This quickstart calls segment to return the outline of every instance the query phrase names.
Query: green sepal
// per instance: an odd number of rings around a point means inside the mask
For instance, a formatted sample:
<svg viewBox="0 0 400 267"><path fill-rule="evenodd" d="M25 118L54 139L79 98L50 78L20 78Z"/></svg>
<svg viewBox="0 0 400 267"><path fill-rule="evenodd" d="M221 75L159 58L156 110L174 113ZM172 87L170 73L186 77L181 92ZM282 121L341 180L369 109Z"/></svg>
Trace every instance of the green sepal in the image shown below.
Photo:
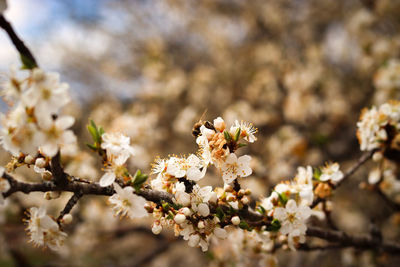
<svg viewBox="0 0 400 267"><path fill-rule="evenodd" d="M244 143L239 143L238 146L238 148L244 147L248 145Z"/></svg>
<svg viewBox="0 0 400 267"><path fill-rule="evenodd" d="M91 149L95 151L97 150L97 146L89 144L90 143L86 143L87 146Z"/></svg>
<svg viewBox="0 0 400 267"><path fill-rule="evenodd" d="M319 181L320 179L320 175L321 177L322 172L320 168L314 168L313 174L313 178Z"/></svg>
<svg viewBox="0 0 400 267"><path fill-rule="evenodd" d="M230 134L230 133L225 130L224 132L224 136L226 140L227 142L228 140L228 142L232 140L232 138Z"/></svg>
<svg viewBox="0 0 400 267"><path fill-rule="evenodd" d="M276 232L277 231L281 228L281 224L279 220L277 219L273 219L270 225L269 224L266 228L267 231L272 231Z"/></svg>
<svg viewBox="0 0 400 267"><path fill-rule="evenodd" d="M223 220L225 216L225 213L223 211L221 207L217 207L216 211L216 215L220 221L224 221Z"/></svg>
<svg viewBox="0 0 400 267"><path fill-rule="evenodd" d="M278 195L279 199L283 206L285 206L289 199L287 195L285 194L281 194L275 191Z"/></svg>
<svg viewBox="0 0 400 267"><path fill-rule="evenodd" d="M162 206L164 210L165 211L169 211L170 208L169 203L165 202L164 203L163 201Z"/></svg>
<svg viewBox="0 0 400 267"><path fill-rule="evenodd" d="M144 174L141 173L141 170L138 169L135 174L131 181L132 184L136 191L140 190L141 186L142 188L143 183L145 183L148 178L148 175Z"/></svg>
<svg viewBox="0 0 400 267"><path fill-rule="evenodd" d="M239 227L242 229L251 231L252 229L248 224L247 222L242 220L239 224Z"/></svg>
<svg viewBox="0 0 400 267"><path fill-rule="evenodd" d="M234 141L237 142L239 139L241 132L241 128L238 128L235 133L234 137Z"/></svg>
<svg viewBox="0 0 400 267"><path fill-rule="evenodd" d="M262 214L264 215L266 211L265 208L260 205L260 206L257 207L256 211L257 211Z"/></svg>
<svg viewBox="0 0 400 267"><path fill-rule="evenodd" d="M20 54L20 57L22 65L21 69L23 70L27 69L31 69L30 70L35 68L38 67L35 63L34 61L33 61L29 58L22 54Z"/></svg>

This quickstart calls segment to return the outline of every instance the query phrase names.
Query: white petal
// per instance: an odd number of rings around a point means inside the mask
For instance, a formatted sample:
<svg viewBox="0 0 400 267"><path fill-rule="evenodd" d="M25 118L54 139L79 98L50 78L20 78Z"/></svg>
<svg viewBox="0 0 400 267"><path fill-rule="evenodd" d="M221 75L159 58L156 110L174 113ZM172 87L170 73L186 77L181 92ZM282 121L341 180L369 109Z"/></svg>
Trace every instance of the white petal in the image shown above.
<svg viewBox="0 0 400 267"><path fill-rule="evenodd" d="M75 121L74 117L70 116L60 116L55 122L56 127L60 129L67 129L71 127L74 123Z"/></svg>
<svg viewBox="0 0 400 267"><path fill-rule="evenodd" d="M100 186L105 187L110 185L114 182L116 177L114 173L112 172L106 172L102 177L99 182Z"/></svg>

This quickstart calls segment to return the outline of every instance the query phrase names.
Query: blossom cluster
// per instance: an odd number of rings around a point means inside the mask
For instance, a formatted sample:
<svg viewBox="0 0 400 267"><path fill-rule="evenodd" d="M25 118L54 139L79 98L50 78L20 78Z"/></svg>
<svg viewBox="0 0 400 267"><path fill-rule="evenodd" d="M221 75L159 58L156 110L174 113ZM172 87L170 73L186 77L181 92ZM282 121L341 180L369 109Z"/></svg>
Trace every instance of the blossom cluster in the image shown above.
<svg viewBox="0 0 400 267"><path fill-rule="evenodd" d="M3 98L14 108L5 115L3 113L1 119L2 128L0 134L0 138L3 148L11 153L15 156L20 156L20 153L36 156L39 148L40 153L48 157L52 157L56 155L60 146L75 142L76 138L72 131L67 129L74 124L74 118L70 116L63 116L59 114L60 110L70 101L67 84L59 82L59 75L55 73L47 73L40 69L36 68L28 72L28 76L22 79L17 78L14 73L4 86L2 93Z"/></svg>
<svg viewBox="0 0 400 267"><path fill-rule="evenodd" d="M39 208L33 207L29 209L29 219L26 220L27 224L26 230L28 231L30 237L30 241L36 246L46 246L53 250L58 250L60 246L62 246L67 236L67 234L61 230L59 225L53 218L46 214L45 208L41 207Z"/></svg>
<svg viewBox="0 0 400 267"><path fill-rule="evenodd" d="M329 196L332 191L333 185L340 181L344 176L339 168L339 164L333 163L314 170L311 166L303 167L299 167L296 175L292 182L282 182L275 186L270 196L261 200L258 206L257 211L266 216L272 220L272 225L278 224L279 234L282 235L287 242L290 249L294 250L299 243L305 243L306 223L307 219L313 214L312 207L315 196L322 199Z"/></svg>
<svg viewBox="0 0 400 267"><path fill-rule="evenodd" d="M370 109L364 109L361 115L360 120L357 124L357 135L360 145L360 149L363 151L369 151L380 148L385 148L388 146L396 146L396 139L400 137L396 134L400 129L400 101L392 101L383 104L378 108L374 106Z"/></svg>

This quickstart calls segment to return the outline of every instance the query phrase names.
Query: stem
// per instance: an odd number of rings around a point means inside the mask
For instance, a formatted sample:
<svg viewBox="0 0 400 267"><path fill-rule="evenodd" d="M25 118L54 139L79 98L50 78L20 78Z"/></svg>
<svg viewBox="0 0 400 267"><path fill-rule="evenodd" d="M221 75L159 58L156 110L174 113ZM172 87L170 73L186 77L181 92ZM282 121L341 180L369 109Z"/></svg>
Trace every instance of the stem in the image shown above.
<svg viewBox="0 0 400 267"><path fill-rule="evenodd" d="M0 15L0 27L4 29L7 33L8 35L15 47L17 49L21 56L21 58L26 58L33 66L31 67L38 67L37 61L36 60L33 55L24 43L18 36L15 32L12 26L5 18L1 13Z"/></svg>

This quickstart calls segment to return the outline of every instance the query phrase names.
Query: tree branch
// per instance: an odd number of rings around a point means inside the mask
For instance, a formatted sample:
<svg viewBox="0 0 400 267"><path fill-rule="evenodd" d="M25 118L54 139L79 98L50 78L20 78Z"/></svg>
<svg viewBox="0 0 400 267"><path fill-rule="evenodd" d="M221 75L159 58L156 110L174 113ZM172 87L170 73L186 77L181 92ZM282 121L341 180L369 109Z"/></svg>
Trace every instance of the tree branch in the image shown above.
<svg viewBox="0 0 400 267"><path fill-rule="evenodd" d="M7 33L13 44L20 54L23 64L24 62L27 66L26 61L30 63L32 68L37 67L38 67L37 61L36 60L30 51L26 46L24 43L18 36L15 32L12 26L5 18L1 13L0 15L0 27L4 29Z"/></svg>
<svg viewBox="0 0 400 267"><path fill-rule="evenodd" d="M83 195L84 194L80 191L76 192L73 195L68 201L65 207L60 213L59 217L57 219L58 222L61 221L64 215L69 213Z"/></svg>
<svg viewBox="0 0 400 267"><path fill-rule="evenodd" d="M353 174L365 163L370 159L371 159L373 155L377 150L373 150L369 152L362 155L358 160L350 169L345 172L343 177L335 186L336 189L338 187Z"/></svg>
<svg viewBox="0 0 400 267"><path fill-rule="evenodd" d="M307 236L317 237L331 242L338 243L343 247L353 247L357 249L364 250L370 250L368 249L378 250L393 254L400 253L400 244L394 242L388 241L384 241L380 239L367 234L353 235L349 235L342 231L329 230L318 227L312 226L308 226L307 233L306 231Z"/></svg>

